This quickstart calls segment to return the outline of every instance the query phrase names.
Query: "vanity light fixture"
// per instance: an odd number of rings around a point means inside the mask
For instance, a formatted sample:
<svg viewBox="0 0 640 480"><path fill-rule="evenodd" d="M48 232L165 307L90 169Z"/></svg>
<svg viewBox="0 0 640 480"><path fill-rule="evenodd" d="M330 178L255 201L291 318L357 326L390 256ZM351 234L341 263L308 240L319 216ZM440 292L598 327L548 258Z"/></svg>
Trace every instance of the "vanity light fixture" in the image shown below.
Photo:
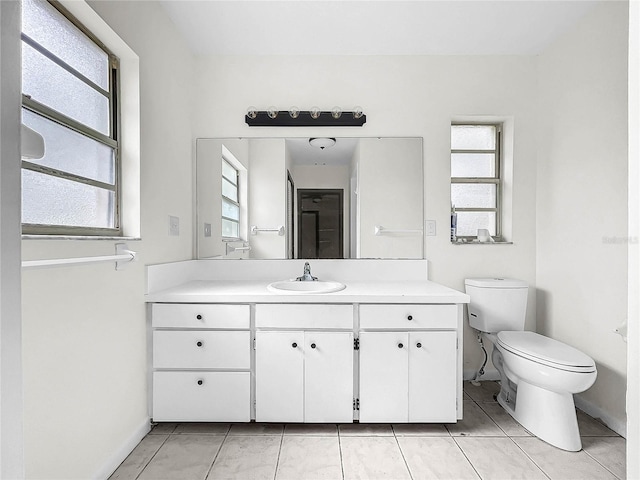
<svg viewBox="0 0 640 480"><path fill-rule="evenodd" d="M322 111L317 107L312 107L307 111L302 111L293 105L289 110L279 111L276 107L272 106L265 111L260 111L253 107L249 107L245 116L245 122L250 126L284 126L288 127L295 126L363 126L366 121L366 116L363 112L362 107L354 107L353 111L347 112L336 106L330 111Z"/></svg>
<svg viewBox="0 0 640 480"><path fill-rule="evenodd" d="M321 148L319 149L323 150L326 148L334 146L336 142L336 138L318 137L316 138L310 138L309 140L309 144L314 147Z"/></svg>

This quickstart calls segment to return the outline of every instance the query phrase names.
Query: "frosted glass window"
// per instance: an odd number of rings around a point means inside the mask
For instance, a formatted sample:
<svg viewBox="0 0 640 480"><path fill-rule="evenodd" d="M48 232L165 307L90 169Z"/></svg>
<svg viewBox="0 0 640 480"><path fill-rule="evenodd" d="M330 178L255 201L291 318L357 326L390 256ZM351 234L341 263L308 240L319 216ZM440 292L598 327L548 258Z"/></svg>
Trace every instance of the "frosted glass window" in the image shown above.
<svg viewBox="0 0 640 480"><path fill-rule="evenodd" d="M232 200L237 201L238 195L238 190L237 186L232 184L225 179L223 177L222 184L222 195Z"/></svg>
<svg viewBox="0 0 640 480"><path fill-rule="evenodd" d="M496 176L496 153L452 153L451 158L451 177L461 177L492 178Z"/></svg>
<svg viewBox="0 0 640 480"><path fill-rule="evenodd" d="M120 186L119 141L116 130L119 114L116 96L110 92L118 92L118 59L107 50L94 35L69 14L59 3L42 0L22 0L22 122L41 135L46 146L43 159L22 159L22 211L23 233L74 235L121 235L119 212Z"/></svg>
<svg viewBox="0 0 640 480"><path fill-rule="evenodd" d="M239 238L240 209L238 183L238 170L228 161L222 158L222 217L222 236L229 238Z"/></svg>
<svg viewBox="0 0 640 480"><path fill-rule="evenodd" d="M240 209L238 205L231 202L223 198L222 207L222 216L230 219L238 221L240 217Z"/></svg>
<svg viewBox="0 0 640 480"><path fill-rule="evenodd" d="M496 208L496 184L473 184L459 183L451 185L451 200L453 205L457 208Z"/></svg>
<svg viewBox="0 0 640 480"><path fill-rule="evenodd" d="M114 185L116 180L115 149L103 144L23 108L23 123L27 126L38 132L44 137L45 145L45 156L40 159L29 160L33 163L98 181Z"/></svg>
<svg viewBox="0 0 640 480"><path fill-rule="evenodd" d="M457 212L457 237L476 237L478 229L488 229L491 236L496 236L496 212Z"/></svg>
<svg viewBox="0 0 640 480"><path fill-rule="evenodd" d="M28 170L22 169L22 222L29 224L54 225L101 228L114 228L114 215L115 197L114 192L104 189Z"/></svg>
<svg viewBox="0 0 640 480"><path fill-rule="evenodd" d="M230 164L226 161L222 161L222 176L234 185L237 184L237 177L238 173L236 169Z"/></svg>
<svg viewBox="0 0 640 480"><path fill-rule="evenodd" d="M44 0L23 0L22 19L23 25L22 29L23 33L103 89L109 91L109 55L56 9Z"/></svg>
<svg viewBox="0 0 640 480"><path fill-rule="evenodd" d="M496 147L496 127L493 125L452 125L451 132L451 146L452 150L494 150Z"/></svg>
<svg viewBox="0 0 640 480"><path fill-rule="evenodd" d="M466 125L451 125L451 205L455 208L457 215L457 226L456 237L468 240L477 236L477 230L481 228L489 230L494 237L501 237L499 229L501 180L500 175L500 148L501 124L468 124Z"/></svg>
<svg viewBox="0 0 640 480"><path fill-rule="evenodd" d="M105 135L110 135L109 98L105 96L38 52L27 44L23 43L22 91L34 100L78 121Z"/></svg>
<svg viewBox="0 0 640 480"><path fill-rule="evenodd" d="M230 220L222 219L222 236L232 238L239 238L239 224Z"/></svg>

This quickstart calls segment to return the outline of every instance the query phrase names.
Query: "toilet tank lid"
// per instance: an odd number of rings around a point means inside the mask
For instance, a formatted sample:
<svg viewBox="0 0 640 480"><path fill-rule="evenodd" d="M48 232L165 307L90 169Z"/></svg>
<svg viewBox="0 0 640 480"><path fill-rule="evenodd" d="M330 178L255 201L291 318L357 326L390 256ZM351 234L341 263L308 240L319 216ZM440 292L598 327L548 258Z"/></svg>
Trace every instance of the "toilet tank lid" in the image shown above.
<svg viewBox="0 0 640 480"><path fill-rule="evenodd" d="M473 286L481 288L527 288L527 284L523 281L515 279L505 278L472 278L468 279L465 279L465 285Z"/></svg>

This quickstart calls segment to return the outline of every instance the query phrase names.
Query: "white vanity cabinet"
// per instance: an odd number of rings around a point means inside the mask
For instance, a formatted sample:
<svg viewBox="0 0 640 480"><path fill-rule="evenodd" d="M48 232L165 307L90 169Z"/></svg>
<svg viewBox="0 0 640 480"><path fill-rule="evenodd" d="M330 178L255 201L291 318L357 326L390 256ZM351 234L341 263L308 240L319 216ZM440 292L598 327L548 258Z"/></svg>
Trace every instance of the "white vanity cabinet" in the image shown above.
<svg viewBox="0 0 640 480"><path fill-rule="evenodd" d="M353 305L285 304L257 304L255 316L256 326L255 342L256 368L256 422L328 422L333 423L353 421L353 360L354 356Z"/></svg>
<svg viewBox="0 0 640 480"><path fill-rule="evenodd" d="M250 348L251 342L249 305L162 304L152 304L152 417L154 421L231 421L250 422L251 376Z"/></svg>
<svg viewBox="0 0 640 480"><path fill-rule="evenodd" d="M458 368L457 331L459 314L457 305L360 305L359 317L360 321L359 346L360 350L359 387L359 422L457 422Z"/></svg>

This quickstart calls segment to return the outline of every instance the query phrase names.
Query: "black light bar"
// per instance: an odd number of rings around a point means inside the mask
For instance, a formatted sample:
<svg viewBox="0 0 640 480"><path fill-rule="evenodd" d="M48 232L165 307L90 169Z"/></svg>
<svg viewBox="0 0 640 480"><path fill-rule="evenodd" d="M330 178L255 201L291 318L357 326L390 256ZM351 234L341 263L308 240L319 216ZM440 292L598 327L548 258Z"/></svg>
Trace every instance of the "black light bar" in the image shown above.
<svg viewBox="0 0 640 480"><path fill-rule="evenodd" d="M282 126L289 127L311 127L315 126L328 127L334 126L341 127L362 127L366 121L366 115L359 113L359 117L352 112L342 112L338 118L335 118L331 112L320 112L315 119L309 111L300 111L297 117L293 118L288 111L278 111L276 117L272 118L267 111L256 111L254 117L245 114L245 121L249 126L256 127Z"/></svg>

